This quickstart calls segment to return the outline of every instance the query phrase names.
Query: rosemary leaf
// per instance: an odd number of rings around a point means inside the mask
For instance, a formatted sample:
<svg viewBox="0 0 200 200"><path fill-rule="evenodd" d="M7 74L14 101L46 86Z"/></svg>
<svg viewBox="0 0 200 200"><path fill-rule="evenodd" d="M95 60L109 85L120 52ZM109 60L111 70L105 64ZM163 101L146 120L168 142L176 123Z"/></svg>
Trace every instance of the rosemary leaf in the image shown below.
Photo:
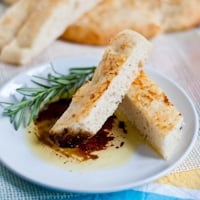
<svg viewBox="0 0 200 200"><path fill-rule="evenodd" d="M23 124L25 127L31 123L31 122L37 118L40 111L44 106L50 103L54 100L57 100L61 98L72 98L73 95L82 84L86 81L91 79L96 67L92 65L92 67L83 67L70 68L68 74L64 74L58 73L53 67L53 73L48 73L47 77L37 76L33 76L34 79L30 80L37 86L35 87L22 87L15 90L24 97L20 101L14 102L0 102L0 105L4 107L3 115L9 117L11 122L16 130Z"/></svg>
<svg viewBox="0 0 200 200"><path fill-rule="evenodd" d="M43 91L43 89L41 88L26 88L22 87L24 88L18 88L16 91L21 94L24 95L28 96L32 96L34 92L35 93L39 93Z"/></svg>
<svg viewBox="0 0 200 200"><path fill-rule="evenodd" d="M16 119L14 121L14 125L15 129L19 129L19 128L21 124L25 119L25 116L26 108L22 108L18 114L19 115L15 115L17 116L13 119Z"/></svg>
<svg viewBox="0 0 200 200"><path fill-rule="evenodd" d="M49 86L41 83L37 81L33 80L31 80L33 83L43 88L49 88Z"/></svg>

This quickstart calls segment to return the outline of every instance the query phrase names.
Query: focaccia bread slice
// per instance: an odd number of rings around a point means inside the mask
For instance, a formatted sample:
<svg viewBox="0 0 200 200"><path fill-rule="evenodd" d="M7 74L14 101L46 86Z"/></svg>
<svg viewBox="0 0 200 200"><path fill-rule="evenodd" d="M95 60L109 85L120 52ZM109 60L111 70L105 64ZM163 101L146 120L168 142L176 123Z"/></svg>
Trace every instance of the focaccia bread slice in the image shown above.
<svg viewBox="0 0 200 200"><path fill-rule="evenodd" d="M177 109L168 98L164 91L155 83L154 83L144 71L141 71L140 75L138 76L132 84L128 92L119 107L119 109L126 117L145 137L149 141L152 146L163 158L168 159L172 156L175 150L176 146L178 146L180 140L182 136L183 117L181 113Z"/></svg>
<svg viewBox="0 0 200 200"><path fill-rule="evenodd" d="M12 41L12 42L5 46L2 50L0 57L2 61L15 64L25 64L27 63L47 47L51 43L61 35L64 31L67 26L73 22L80 16L85 12L92 8L99 0L86 0L88 1L80 0L42 0L38 2L37 6L31 14L29 18L26 20L23 26L19 31L15 38Z"/></svg>
<svg viewBox="0 0 200 200"><path fill-rule="evenodd" d="M15 36L24 23L32 12L37 4L38 4L38 0L21 0L14 5L8 8L2 16L1 15L0 22L0 50L15 37Z"/></svg>
<svg viewBox="0 0 200 200"><path fill-rule="evenodd" d="M99 45L104 45L109 43L110 39L120 31L124 29L131 29L138 32L143 35L147 38L151 38L161 32L160 25L160 14L158 9L159 7L159 0L100 0L102 1L93 8L93 9L86 13L82 16L74 23L68 27L64 33L61 38L71 41L88 44Z"/></svg>
<svg viewBox="0 0 200 200"><path fill-rule="evenodd" d="M142 66L149 55L151 48L151 43L147 41L144 37L137 33L130 30L124 30L117 35L106 49L102 58L94 74L93 79L82 86L75 94L69 107L51 129L50 133L54 141L60 146L74 145L83 141L87 138L95 135L105 122L109 116L111 116L117 108L119 104L128 90L133 80L137 77Z"/></svg>

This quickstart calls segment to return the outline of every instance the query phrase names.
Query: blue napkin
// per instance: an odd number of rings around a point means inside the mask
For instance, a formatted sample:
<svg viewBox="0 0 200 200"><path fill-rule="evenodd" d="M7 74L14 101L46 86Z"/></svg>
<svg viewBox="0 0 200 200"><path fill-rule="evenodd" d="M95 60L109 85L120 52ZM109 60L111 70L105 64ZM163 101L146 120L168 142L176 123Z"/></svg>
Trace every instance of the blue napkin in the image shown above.
<svg viewBox="0 0 200 200"><path fill-rule="evenodd" d="M89 200L182 200L179 198L173 197L160 195L152 193L149 193L132 190L127 190L125 191L117 192L113 193L103 194L99 194L87 195L74 198L69 199L72 200L70 199L76 200L82 200L80 199Z"/></svg>

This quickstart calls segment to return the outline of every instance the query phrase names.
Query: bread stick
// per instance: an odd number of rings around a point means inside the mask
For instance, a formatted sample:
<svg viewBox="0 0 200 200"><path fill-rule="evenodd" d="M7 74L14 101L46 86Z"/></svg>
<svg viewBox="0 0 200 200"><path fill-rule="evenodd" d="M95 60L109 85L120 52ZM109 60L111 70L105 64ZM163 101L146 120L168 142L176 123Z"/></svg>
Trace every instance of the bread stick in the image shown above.
<svg viewBox="0 0 200 200"><path fill-rule="evenodd" d="M119 109L134 126L145 136L152 146L163 158L167 159L171 158L172 155L182 136L183 116L172 103L163 90L155 83L154 83L143 70L140 74L132 84L128 92L119 107Z"/></svg>
<svg viewBox="0 0 200 200"><path fill-rule="evenodd" d="M52 137L58 145L70 145L83 140L96 134L99 129L100 129L107 119L110 116L114 113L130 86L132 81L137 77L141 68L148 56L151 49L151 43L147 41L144 37L137 33L130 30L124 30L117 35L106 49L102 58L95 72L92 80L81 87L76 93L72 100L72 102L69 107L51 129L50 133Z"/></svg>

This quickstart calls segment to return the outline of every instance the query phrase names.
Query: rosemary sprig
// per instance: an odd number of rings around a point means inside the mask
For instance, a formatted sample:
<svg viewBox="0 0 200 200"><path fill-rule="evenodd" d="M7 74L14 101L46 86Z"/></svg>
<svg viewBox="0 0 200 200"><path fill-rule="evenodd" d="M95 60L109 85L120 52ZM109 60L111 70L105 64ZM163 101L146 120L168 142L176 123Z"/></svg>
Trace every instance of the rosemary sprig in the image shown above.
<svg viewBox="0 0 200 200"><path fill-rule="evenodd" d="M35 79L31 80L37 87L22 87L15 90L24 97L19 101L10 103L6 102L0 102L0 105L4 107L3 115L9 117L11 122L16 130L23 124L26 128L31 122L37 118L40 111L45 105L49 104L52 100L59 99L64 97L67 98L71 98L78 88L86 81L91 79L95 70L95 66L90 67L80 68L70 68L68 75L60 74L53 69L54 73L50 73L45 77L38 76L34 76Z"/></svg>

